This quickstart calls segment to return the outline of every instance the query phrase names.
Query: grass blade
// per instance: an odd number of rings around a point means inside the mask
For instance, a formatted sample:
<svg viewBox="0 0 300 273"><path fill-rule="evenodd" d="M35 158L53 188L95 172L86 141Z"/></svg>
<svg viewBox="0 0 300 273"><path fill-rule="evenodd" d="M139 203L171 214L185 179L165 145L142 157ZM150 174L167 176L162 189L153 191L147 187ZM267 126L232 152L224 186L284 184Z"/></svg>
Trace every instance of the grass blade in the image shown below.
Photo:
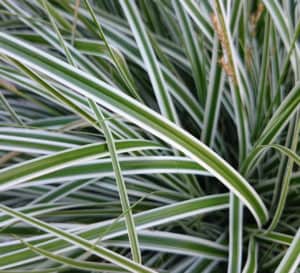
<svg viewBox="0 0 300 273"><path fill-rule="evenodd" d="M6 213L30 224L54 235L80 247L84 249L92 252L96 255L109 261L123 268L132 272L141 273L154 273L155 271L138 264L118 254L107 249L93 244L75 235L66 232L60 229L54 227L46 223L26 215L20 212L18 212L10 208L1 205L0 209Z"/></svg>
<svg viewBox="0 0 300 273"><path fill-rule="evenodd" d="M0 52L16 58L55 79L62 82L83 95L107 107L130 120L141 127L162 138L167 142L179 149L198 163L206 168L239 196L251 211L259 224L264 223L267 219L267 211L260 198L250 185L228 164L202 143L197 140L187 133L149 109L121 93L117 90L90 76L62 62L51 56L29 46L17 39L5 34L1 33ZM34 56L31 51L35 52Z"/></svg>
<svg viewBox="0 0 300 273"><path fill-rule="evenodd" d="M133 218L129 200L125 183L118 158L117 153L116 145L110 130L108 126L105 121L105 118L100 108L94 102L90 102L92 108L96 115L105 136L109 153L111 158L112 163L119 194L120 199L123 212L124 213L126 212L125 216L125 220L128 232L128 235L131 247L132 257L135 262L140 263L142 259L141 256L141 251L140 253L138 238Z"/></svg>
<svg viewBox="0 0 300 273"><path fill-rule="evenodd" d="M290 246L287 251L276 270L275 273L282 273L286 272L291 273L296 272L298 266L300 262L300 229L298 229L297 233L296 233Z"/></svg>
<svg viewBox="0 0 300 273"><path fill-rule="evenodd" d="M167 87L153 49L151 46L151 43L136 6L134 0L125 0L120 2L121 5L126 16L138 45L141 54L146 67L157 99L157 103L159 104L159 108L163 116L167 117L170 120L177 123L177 115L171 98L168 92Z"/></svg>

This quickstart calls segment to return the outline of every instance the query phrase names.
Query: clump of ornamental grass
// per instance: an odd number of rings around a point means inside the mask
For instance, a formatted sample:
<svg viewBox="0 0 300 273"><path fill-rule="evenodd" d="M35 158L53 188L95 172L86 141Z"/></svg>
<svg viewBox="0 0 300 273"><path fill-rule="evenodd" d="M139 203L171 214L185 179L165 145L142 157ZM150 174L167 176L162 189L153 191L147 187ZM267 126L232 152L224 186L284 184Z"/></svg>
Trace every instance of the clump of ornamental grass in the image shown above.
<svg viewBox="0 0 300 273"><path fill-rule="evenodd" d="M52 273L59 272L131 272L146 273L155 272L190 273L213 272L244 273L267 272L285 273L300 272L300 210L299 132L300 128L300 5L298 1L178 0L35 0L1 0L0 5L0 196L0 272Z"/></svg>

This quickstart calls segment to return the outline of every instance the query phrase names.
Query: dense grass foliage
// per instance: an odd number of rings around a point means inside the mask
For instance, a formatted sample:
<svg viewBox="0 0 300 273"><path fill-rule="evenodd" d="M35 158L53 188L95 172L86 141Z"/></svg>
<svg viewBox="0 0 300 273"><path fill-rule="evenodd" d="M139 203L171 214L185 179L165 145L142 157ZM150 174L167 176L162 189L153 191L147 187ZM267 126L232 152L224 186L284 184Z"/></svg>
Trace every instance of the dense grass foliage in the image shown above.
<svg viewBox="0 0 300 273"><path fill-rule="evenodd" d="M291 0L280 1L274 0L250 1L224 0L0 0L0 196L0 272L38 273L73 272L140 272L204 273L214 272L243 273L268 272L285 273L300 272L300 169L299 143L300 121L300 2Z"/></svg>

